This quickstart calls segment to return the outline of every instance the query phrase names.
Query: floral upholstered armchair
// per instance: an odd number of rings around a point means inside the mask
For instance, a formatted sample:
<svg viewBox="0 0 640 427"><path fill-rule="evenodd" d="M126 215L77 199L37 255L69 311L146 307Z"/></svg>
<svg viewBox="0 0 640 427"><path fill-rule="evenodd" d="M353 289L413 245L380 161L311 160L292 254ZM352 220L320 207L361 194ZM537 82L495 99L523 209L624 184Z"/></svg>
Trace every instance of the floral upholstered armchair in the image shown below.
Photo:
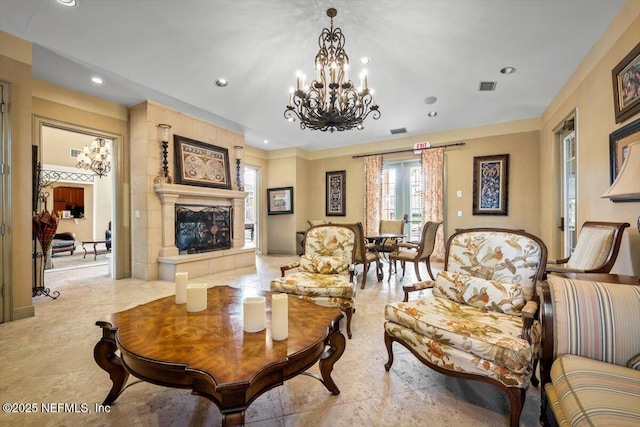
<svg viewBox="0 0 640 427"><path fill-rule="evenodd" d="M270 284L271 291L282 292L297 296L323 306L339 307L347 316L347 336L351 338L351 320L354 309L355 287L353 280L353 273L355 234L351 227L344 225L323 224L310 227L306 233L304 243L304 252L299 261L281 267L282 277L272 280ZM297 272L290 274L285 272L298 268Z"/></svg>
<svg viewBox="0 0 640 427"><path fill-rule="evenodd" d="M510 425L517 427L529 383L539 383L532 375L535 370L540 340L540 324L535 318L537 312L536 283L543 277L547 255L546 247L540 239L523 231L484 228L459 230L450 237L447 243L444 270L438 274L435 281L418 282L411 286L405 286L405 302L388 304L385 308L385 341L389 357L385 368L389 371L393 362L392 344L397 341L411 351L422 363L443 374L486 382L506 391L511 404ZM433 295L408 302L409 292L432 288Z"/></svg>

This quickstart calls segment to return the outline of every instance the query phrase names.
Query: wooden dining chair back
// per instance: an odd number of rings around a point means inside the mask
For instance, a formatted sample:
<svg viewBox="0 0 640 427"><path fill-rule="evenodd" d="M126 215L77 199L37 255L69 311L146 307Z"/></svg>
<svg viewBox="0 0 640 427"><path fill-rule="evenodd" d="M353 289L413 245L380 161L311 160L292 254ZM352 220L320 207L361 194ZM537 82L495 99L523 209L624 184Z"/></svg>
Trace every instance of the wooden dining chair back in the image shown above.
<svg viewBox="0 0 640 427"><path fill-rule="evenodd" d="M396 266L396 262L400 260L404 278L406 263L409 262L413 263L418 282L422 280L419 267L420 263L424 261L431 280L436 280L431 270L430 259L435 247L437 231L442 222L430 222L425 223L422 228L421 234L421 238L419 242L398 243L395 250L389 254L389 279L393 270L397 271Z"/></svg>

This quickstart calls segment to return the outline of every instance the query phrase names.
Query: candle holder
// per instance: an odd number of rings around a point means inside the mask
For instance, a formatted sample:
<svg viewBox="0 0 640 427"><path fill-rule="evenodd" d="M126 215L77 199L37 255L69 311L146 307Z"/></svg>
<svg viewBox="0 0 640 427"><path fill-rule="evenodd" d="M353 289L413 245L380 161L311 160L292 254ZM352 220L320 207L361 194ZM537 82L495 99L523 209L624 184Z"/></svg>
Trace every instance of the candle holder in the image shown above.
<svg viewBox="0 0 640 427"><path fill-rule="evenodd" d="M158 138L161 142L162 152L162 167L161 174L154 179L154 183L172 183L172 179L169 174L168 167L168 162L167 158L168 154L168 148L170 133L171 126L167 124L157 124L158 134Z"/></svg>
<svg viewBox="0 0 640 427"><path fill-rule="evenodd" d="M244 189L242 184L241 175L241 162L242 158L243 148L242 146L234 146L234 149L236 161L236 187L238 191L243 191Z"/></svg>

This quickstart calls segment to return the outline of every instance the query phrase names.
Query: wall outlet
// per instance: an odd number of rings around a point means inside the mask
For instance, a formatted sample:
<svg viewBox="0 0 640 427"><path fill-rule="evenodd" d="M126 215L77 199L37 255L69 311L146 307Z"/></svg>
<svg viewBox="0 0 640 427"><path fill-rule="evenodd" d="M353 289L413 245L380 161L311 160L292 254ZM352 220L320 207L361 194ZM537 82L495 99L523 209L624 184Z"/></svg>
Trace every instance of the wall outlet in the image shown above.
<svg viewBox="0 0 640 427"><path fill-rule="evenodd" d="M463 212L459 210L458 212L457 210L457 215L458 217L462 217L463 216Z"/></svg>
<svg viewBox="0 0 640 427"><path fill-rule="evenodd" d="M456 192L456 196L459 198L463 197L462 196L462 192L463 191L459 190Z"/></svg>

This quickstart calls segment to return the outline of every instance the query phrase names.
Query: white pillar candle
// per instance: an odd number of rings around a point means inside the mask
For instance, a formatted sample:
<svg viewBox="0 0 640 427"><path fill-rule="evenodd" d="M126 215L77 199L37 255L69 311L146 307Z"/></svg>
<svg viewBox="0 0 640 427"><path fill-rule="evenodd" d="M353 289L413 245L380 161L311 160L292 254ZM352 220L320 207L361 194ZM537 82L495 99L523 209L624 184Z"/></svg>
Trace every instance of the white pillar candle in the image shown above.
<svg viewBox="0 0 640 427"><path fill-rule="evenodd" d="M244 299L243 304L243 327L245 332L260 332L266 328L266 298L261 296L262 297L249 297Z"/></svg>
<svg viewBox="0 0 640 427"><path fill-rule="evenodd" d="M187 302L187 292L188 272L179 272L175 274L175 300L176 304L183 304Z"/></svg>
<svg viewBox="0 0 640 427"><path fill-rule="evenodd" d="M283 293L272 295L272 336L273 340L280 341L288 338L288 295Z"/></svg>
<svg viewBox="0 0 640 427"><path fill-rule="evenodd" d="M203 283L199 284L192 284L187 286L187 312L196 312L204 310L207 308L207 285Z"/></svg>

